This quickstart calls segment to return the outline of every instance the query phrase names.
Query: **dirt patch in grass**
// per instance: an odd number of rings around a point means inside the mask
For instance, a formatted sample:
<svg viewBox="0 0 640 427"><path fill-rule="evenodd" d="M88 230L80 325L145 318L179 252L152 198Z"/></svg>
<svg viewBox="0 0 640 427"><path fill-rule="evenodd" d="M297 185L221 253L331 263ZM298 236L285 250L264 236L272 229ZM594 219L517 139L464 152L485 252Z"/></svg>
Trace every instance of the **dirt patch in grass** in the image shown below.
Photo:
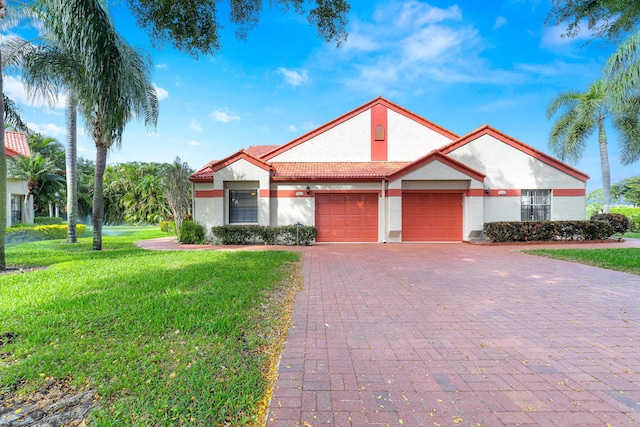
<svg viewBox="0 0 640 427"><path fill-rule="evenodd" d="M45 269L46 267L39 266L33 267L35 266L11 266L13 267L8 267L7 266L5 270L0 270L0 276L10 274L18 274L30 272L38 270Z"/></svg>
<svg viewBox="0 0 640 427"><path fill-rule="evenodd" d="M5 427L31 426L36 427L56 427L85 426L84 422L96 401L94 389L80 390L74 389L67 380L49 379L38 391L28 394L19 394L14 391L0 394L0 426Z"/></svg>

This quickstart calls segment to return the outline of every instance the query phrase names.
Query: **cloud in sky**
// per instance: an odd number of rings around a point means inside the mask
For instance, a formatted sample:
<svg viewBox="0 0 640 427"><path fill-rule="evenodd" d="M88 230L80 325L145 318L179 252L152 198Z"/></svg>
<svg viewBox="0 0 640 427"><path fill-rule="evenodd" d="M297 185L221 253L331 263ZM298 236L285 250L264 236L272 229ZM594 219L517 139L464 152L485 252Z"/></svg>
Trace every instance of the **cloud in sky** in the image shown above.
<svg viewBox="0 0 640 427"><path fill-rule="evenodd" d="M159 101L163 100L169 97L169 92L166 90L154 84L154 87L156 91L158 100Z"/></svg>
<svg viewBox="0 0 640 427"><path fill-rule="evenodd" d="M200 122L198 120L194 119L192 119L189 126L191 130L193 130L197 132L202 132L203 130L203 129Z"/></svg>
<svg viewBox="0 0 640 427"><path fill-rule="evenodd" d="M563 24L556 26L545 28L541 42L541 47L552 48L563 47L571 44L577 41L581 43L594 38L592 32L588 29L588 25L586 21L582 21L581 24L580 30L575 37L563 37L567 30L567 24Z"/></svg>
<svg viewBox="0 0 640 427"><path fill-rule="evenodd" d="M48 102L44 103L41 99L32 100L27 96L27 92L21 79L13 76L3 76L3 89L6 95L15 102L25 105L38 107L43 106L51 107ZM67 97L63 94L59 94L54 101L53 108L58 109L64 109Z"/></svg>
<svg viewBox="0 0 640 427"><path fill-rule="evenodd" d="M203 144L199 141L195 140L188 141L189 145L194 146L200 146Z"/></svg>
<svg viewBox="0 0 640 427"><path fill-rule="evenodd" d="M66 128L63 127L56 124L50 123L38 123L28 122L28 127L35 132L40 133L43 135L56 137L60 136L64 136L66 133Z"/></svg>
<svg viewBox="0 0 640 427"><path fill-rule="evenodd" d="M462 9L457 5L441 8L417 1L383 3L377 8L369 22L362 21L354 22L350 31L349 39L334 61L341 63L344 68L342 81L350 87L388 94L403 88L407 83L413 86L419 81L424 84L425 79L446 83L463 82L483 82L496 80L497 77L485 72L486 62L478 55L488 44L473 25L464 22Z"/></svg>
<svg viewBox="0 0 640 427"><path fill-rule="evenodd" d="M169 65L165 63L160 63L155 65L156 69L168 69L169 67Z"/></svg>
<svg viewBox="0 0 640 427"><path fill-rule="evenodd" d="M498 16L496 19L494 26L495 30L496 29L500 28L507 24L507 20L506 17L502 16Z"/></svg>
<svg viewBox="0 0 640 427"><path fill-rule="evenodd" d="M210 113L210 117L216 121L224 123L228 123L232 121L240 121L240 116L230 111L226 108L219 108Z"/></svg>
<svg viewBox="0 0 640 427"><path fill-rule="evenodd" d="M307 70L296 70L288 69L284 67L280 67L277 72L281 73L284 77L286 82L290 85L294 87L309 83L310 81Z"/></svg>

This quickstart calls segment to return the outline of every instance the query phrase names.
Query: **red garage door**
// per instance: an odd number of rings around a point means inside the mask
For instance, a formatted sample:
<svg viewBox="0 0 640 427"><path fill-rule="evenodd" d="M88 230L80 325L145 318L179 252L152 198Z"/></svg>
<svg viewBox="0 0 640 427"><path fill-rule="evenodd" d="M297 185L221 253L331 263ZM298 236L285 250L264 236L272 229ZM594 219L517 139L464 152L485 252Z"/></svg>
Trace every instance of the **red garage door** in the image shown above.
<svg viewBox="0 0 640 427"><path fill-rule="evenodd" d="M427 193L403 192L402 199L402 241L462 241L462 193Z"/></svg>
<svg viewBox="0 0 640 427"><path fill-rule="evenodd" d="M345 193L343 194L317 194L315 199L316 209L316 226L318 230L316 241L321 242L378 242L378 195L374 193L356 194Z"/></svg>

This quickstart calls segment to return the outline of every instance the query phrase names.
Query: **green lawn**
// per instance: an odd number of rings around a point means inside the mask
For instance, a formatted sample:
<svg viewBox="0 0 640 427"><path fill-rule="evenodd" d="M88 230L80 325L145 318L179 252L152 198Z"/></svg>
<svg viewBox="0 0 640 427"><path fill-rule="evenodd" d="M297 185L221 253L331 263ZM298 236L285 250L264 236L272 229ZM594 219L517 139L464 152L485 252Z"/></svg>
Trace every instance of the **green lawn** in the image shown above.
<svg viewBox="0 0 640 427"><path fill-rule="evenodd" d="M640 275L640 248L619 248L615 249L544 249L526 250L524 252L556 259L560 259L599 267L614 270Z"/></svg>
<svg viewBox="0 0 640 427"><path fill-rule="evenodd" d="M7 246L6 256L8 265L49 266L45 269L0 276L0 334L15 334L15 339L0 345L0 394L16 390L28 392L53 379L67 379L77 389L96 388L99 396L98 404L91 415L93 424L100 426L154 426L186 424L204 426L261 424L276 355L283 342L282 333L286 328L293 295L298 285L299 254L282 251L147 251L134 247L133 241L167 235L153 229L105 228L102 252L91 251L91 238L83 238L77 246L55 241Z"/></svg>

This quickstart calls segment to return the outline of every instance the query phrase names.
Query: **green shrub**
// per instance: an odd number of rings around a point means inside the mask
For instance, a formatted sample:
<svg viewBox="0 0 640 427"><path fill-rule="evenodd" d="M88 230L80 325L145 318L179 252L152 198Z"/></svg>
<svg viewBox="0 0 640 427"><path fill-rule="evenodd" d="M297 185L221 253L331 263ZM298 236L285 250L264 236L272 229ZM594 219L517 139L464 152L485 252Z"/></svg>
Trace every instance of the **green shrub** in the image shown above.
<svg viewBox="0 0 640 427"><path fill-rule="evenodd" d="M62 218L54 217L35 217L34 220L34 224L39 225L50 225L63 224L63 222Z"/></svg>
<svg viewBox="0 0 640 427"><path fill-rule="evenodd" d="M610 224L613 228L614 234L622 234L626 233L629 228L629 219L625 215L618 213L603 213L594 215L590 219L593 221L604 221Z"/></svg>
<svg viewBox="0 0 640 427"><path fill-rule="evenodd" d="M629 220L629 226L628 231L633 232L640 232L640 207L611 207L611 213L615 213L625 215Z"/></svg>
<svg viewBox="0 0 640 427"><path fill-rule="evenodd" d="M262 243L270 245L276 244L293 245L297 244L304 245L308 245L314 240L317 235L317 229L312 226L303 226L299 225L283 226L235 225L220 226L212 227L212 234L221 244L228 245L240 245L254 243Z"/></svg>
<svg viewBox="0 0 640 427"><path fill-rule="evenodd" d="M317 228L312 226L294 225L288 226L283 226L282 225L280 235L284 245L309 245L316 238L317 234Z"/></svg>
<svg viewBox="0 0 640 427"><path fill-rule="evenodd" d="M204 243L205 239L205 234L203 226L192 221L183 221L179 237L179 242L183 244L200 244Z"/></svg>
<svg viewBox="0 0 640 427"><path fill-rule="evenodd" d="M6 229L5 242L8 243L16 243L36 241L46 240L63 239L67 238L68 224L50 225L26 225L22 224L18 226L13 226ZM86 230L86 225L82 224L77 224L76 227L77 237L82 237Z"/></svg>
<svg viewBox="0 0 640 427"><path fill-rule="evenodd" d="M574 221L556 221L524 222L517 221L507 222L493 222L484 224L484 233L491 240L495 242L517 242L540 241L567 240L601 240L609 237L614 234L614 230L611 224L605 221L595 221L578 220Z"/></svg>
<svg viewBox="0 0 640 427"><path fill-rule="evenodd" d="M160 230L167 233L171 233L175 234L176 232L176 226L175 221L161 221L160 224Z"/></svg>

